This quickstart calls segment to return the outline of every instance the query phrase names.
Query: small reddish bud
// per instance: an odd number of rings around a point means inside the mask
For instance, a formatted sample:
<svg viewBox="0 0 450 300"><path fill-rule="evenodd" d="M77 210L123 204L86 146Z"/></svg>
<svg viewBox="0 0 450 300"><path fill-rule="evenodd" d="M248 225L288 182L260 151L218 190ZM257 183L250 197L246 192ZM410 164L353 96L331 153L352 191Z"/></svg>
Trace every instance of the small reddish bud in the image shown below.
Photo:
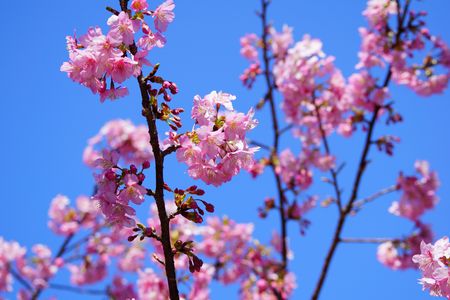
<svg viewBox="0 0 450 300"><path fill-rule="evenodd" d="M116 174L113 172L115 171L109 170L105 173L105 177L109 180L115 180L116 178Z"/></svg>
<svg viewBox="0 0 450 300"><path fill-rule="evenodd" d="M145 180L145 175L142 173L141 173L137 175L139 181L142 182Z"/></svg>
<svg viewBox="0 0 450 300"><path fill-rule="evenodd" d="M139 235L133 235L128 237L128 241L130 242L134 241L134 239Z"/></svg>
<svg viewBox="0 0 450 300"><path fill-rule="evenodd" d="M208 213L213 213L215 209L213 205L209 203L205 203L205 207L206 211L210 212Z"/></svg>
<svg viewBox="0 0 450 300"><path fill-rule="evenodd" d="M144 169L148 169L150 166L150 162L148 161L144 161L142 165L143 170Z"/></svg>

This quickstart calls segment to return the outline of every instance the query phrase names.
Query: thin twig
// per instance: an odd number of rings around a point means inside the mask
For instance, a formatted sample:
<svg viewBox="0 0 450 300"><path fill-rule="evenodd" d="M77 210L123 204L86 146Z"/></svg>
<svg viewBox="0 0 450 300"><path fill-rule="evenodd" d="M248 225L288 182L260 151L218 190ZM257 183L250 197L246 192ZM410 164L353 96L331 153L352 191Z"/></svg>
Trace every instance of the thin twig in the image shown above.
<svg viewBox="0 0 450 300"><path fill-rule="evenodd" d="M119 11L118 11L111 7L107 6L106 9L108 11L112 13L117 16L118 14L119 16Z"/></svg>
<svg viewBox="0 0 450 300"><path fill-rule="evenodd" d="M33 287L17 272L13 269L11 265L8 265L9 271L13 277L21 283L28 291L33 292Z"/></svg>
<svg viewBox="0 0 450 300"><path fill-rule="evenodd" d="M103 290L88 289L65 285L61 284L53 283L48 285L48 287L52 289L63 290L75 293L87 295L100 295L105 296L103 295L108 295L107 291Z"/></svg>
<svg viewBox="0 0 450 300"><path fill-rule="evenodd" d="M392 185L377 192L371 195L370 196L354 202L353 207L355 209L360 209L363 205L372 201L380 197L395 191L397 190L397 185Z"/></svg>
<svg viewBox="0 0 450 300"><path fill-rule="evenodd" d="M163 157L164 157L174 152L181 147L176 145L172 145L170 146L164 150L162 152Z"/></svg>
<svg viewBox="0 0 450 300"><path fill-rule="evenodd" d="M316 102L315 95L314 98L313 103L314 105L316 114L322 139L325 149L327 155L330 156L331 152L326 133L323 127L320 111L319 107ZM330 170L330 173L332 177L332 184L334 188L336 197L336 201L339 211L339 213L342 213L342 209L341 190L339 186L338 179L338 173L333 166Z"/></svg>
<svg viewBox="0 0 450 300"><path fill-rule="evenodd" d="M273 149L273 148L265 144L252 140L248 139L248 144L255 146L257 146L269 151L270 152L272 153Z"/></svg>
<svg viewBox="0 0 450 300"><path fill-rule="evenodd" d="M354 243L375 244L379 244L387 242L392 242L394 243L399 242L402 240L395 238L340 238L340 242L347 243Z"/></svg>

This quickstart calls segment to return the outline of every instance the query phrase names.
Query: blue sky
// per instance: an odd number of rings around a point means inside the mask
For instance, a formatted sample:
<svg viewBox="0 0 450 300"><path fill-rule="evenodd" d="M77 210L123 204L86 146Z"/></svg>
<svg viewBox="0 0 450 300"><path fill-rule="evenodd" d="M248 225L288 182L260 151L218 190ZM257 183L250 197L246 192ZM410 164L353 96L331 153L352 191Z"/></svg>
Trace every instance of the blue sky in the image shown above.
<svg viewBox="0 0 450 300"><path fill-rule="evenodd" d="M65 36L75 31L82 35L92 24L104 26L109 15L104 9L105 5L116 6L116 1L79 0L75 1L23 1L2 3L3 15L0 19L0 31L3 41L0 50L0 74L1 96L0 123L3 139L0 155L3 159L0 178L3 185L0 215L0 236L17 240L26 247L44 241L55 249L62 241L47 229L47 211L50 200L60 192L74 199L78 194L89 194L93 186L91 172L81 163L81 155L88 138L94 135L105 122L114 118L126 118L141 123L137 88L131 87L130 96L114 103L100 104L97 96L67 79L66 75L59 72L60 64L67 59ZM181 91L173 101L188 109L195 94L203 95L213 90L223 90L237 95L236 108L246 111L263 95L263 86L258 83L251 92L242 87L237 77L248 64L239 54L239 37L246 33L260 32L260 24L254 13L259 6L259 0L197 1L178 0L176 4L176 19L167 33L168 43L165 49L151 52L150 61L161 63L160 72L177 83ZM388 157L375 151L370 156L372 161L363 179L360 196L368 195L393 183L400 169L412 174L415 159L426 159L439 174L441 185L439 192L441 200L436 210L426 214L424 220L432 224L437 237L450 234L449 202L447 196L450 191L450 144L448 131L449 93L428 98L420 98L404 87L393 86L391 94L405 120L402 124L387 128L382 132L400 136L403 141L396 147L394 157ZM293 26L296 40L306 33L323 40L325 53L336 56L336 64L347 77L354 71L360 41L357 28L366 24L361 14L366 1L342 1L322 0L314 1L274 0L268 15L278 29L284 24ZM420 274L416 271L394 272L383 267L375 259L375 245L339 245L321 299L430 299L417 283ZM225 214L241 222L256 222L256 237L266 242L279 225L275 217L258 221L256 209L266 196L275 195L271 173L267 173L255 182L246 174L241 174L232 181L218 189L206 186L208 201L215 203L218 216ZM313 224L305 237L300 237L296 223L289 227L291 246L296 256L290 267L297 274L298 286L293 299L309 299L334 229L337 215L335 207L315 209L309 217ZM375 202L347 222L343 235L350 237L395 237L407 233L411 227L410 222L387 214L387 208L398 195L390 195ZM363 136L357 135L350 140L338 137L331 139L333 151L347 164L341 178L346 198L355 172L355 158L359 158ZM450 42L449 21L450 2L446 0L415 1L414 7L429 11L428 22L431 32L441 35L445 41ZM189 180L184 167L169 159L166 177L175 185L186 186ZM267 140L267 130L271 127L266 110L257 114L261 124L251 137L257 141ZM211 299L236 298L236 288L215 287ZM318 182L310 192L324 196L333 194L330 186ZM298 142L286 138L281 145L298 149ZM76 299L71 295L66 299Z"/></svg>

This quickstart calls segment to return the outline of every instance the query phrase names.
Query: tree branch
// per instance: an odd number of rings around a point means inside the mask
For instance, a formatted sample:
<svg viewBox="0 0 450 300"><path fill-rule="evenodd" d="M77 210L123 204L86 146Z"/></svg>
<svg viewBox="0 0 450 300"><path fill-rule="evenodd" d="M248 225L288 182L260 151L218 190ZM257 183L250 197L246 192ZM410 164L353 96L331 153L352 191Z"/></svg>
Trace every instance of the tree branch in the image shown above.
<svg viewBox="0 0 450 300"><path fill-rule="evenodd" d="M49 288L53 289L69 291L70 292L87 295L99 295L103 296L108 295L107 291L103 290L99 290L82 288L77 287L53 283L55 284L49 284Z"/></svg>
<svg viewBox="0 0 450 300"><path fill-rule="evenodd" d="M390 238L340 238L340 242L347 243L360 243L379 244L387 242L398 242L402 241L400 239Z"/></svg>
<svg viewBox="0 0 450 300"><path fill-rule="evenodd" d="M331 152L328 141L322 122L319 108L314 97L313 103L314 105L317 118L321 135L322 140L325 148L326 153L329 157L331 154ZM334 188L336 197L336 202L338 206L339 212L340 213L342 213L342 209L341 190L339 186L338 179L338 172L336 171L334 167L330 169L330 173L332 177L332 184Z"/></svg>
<svg viewBox="0 0 450 300"><path fill-rule="evenodd" d="M368 129L356 176L354 182L352 192L349 201L339 216L332 242L328 251L317 283L312 296L311 300L317 300L319 296L329 269L330 264L341 238L340 237L343 227L347 217L352 210L353 205L357 198L362 177L368 163L367 158L370 148L375 125L381 106L374 104L374 110L371 118L369 122ZM408 11L410 0L406 0L405 6L400 18L398 19L397 30L394 44L393 44L391 49L394 49L400 41L401 35L404 29L403 26ZM390 65L381 89L388 86L392 75L391 66ZM400 7L398 7L398 14L400 14Z"/></svg>
<svg viewBox="0 0 450 300"><path fill-rule="evenodd" d="M272 154L271 153L272 159L271 168L275 178L278 195L278 201L281 231L281 238L282 246L281 252L282 258L282 268L284 272L287 272L288 264L287 233L287 220L284 205L285 207L286 197L282 185L281 179L279 175L275 170L275 166L273 163L273 158L278 156L279 150L279 143L280 133L279 126L275 104L274 93L274 85L271 76L270 69L270 65L268 37L267 10L270 1L266 0L261 0L261 4L262 8L260 16L262 23L262 43L264 67L264 76L267 88L266 99L269 103L272 122L272 127L274 135L273 139ZM280 300L283 300L283 296L278 293L274 293L275 297Z"/></svg>
<svg viewBox="0 0 450 300"><path fill-rule="evenodd" d="M396 185L392 185L377 192L368 197L362 199L354 202L353 207L353 209L357 209L361 208L364 204L368 203L384 195L388 194L397 190L397 186Z"/></svg>

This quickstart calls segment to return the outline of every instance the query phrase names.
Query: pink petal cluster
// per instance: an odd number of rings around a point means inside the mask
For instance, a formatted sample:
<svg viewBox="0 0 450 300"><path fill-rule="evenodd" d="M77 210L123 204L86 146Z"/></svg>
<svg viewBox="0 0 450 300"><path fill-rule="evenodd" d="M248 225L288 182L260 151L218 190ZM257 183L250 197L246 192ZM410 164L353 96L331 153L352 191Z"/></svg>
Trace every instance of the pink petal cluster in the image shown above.
<svg viewBox="0 0 450 300"><path fill-rule="evenodd" d="M103 126L97 135L89 139L88 144L83 153L83 161L92 168L95 161L102 156L102 151L105 149L114 151L118 153L121 159L123 159L125 164L133 164L140 165L146 161L150 161L154 158L149 140L148 130L145 125L135 125L129 120L118 119L110 121Z"/></svg>
<svg viewBox="0 0 450 300"><path fill-rule="evenodd" d="M444 237L432 244L426 241L422 241L420 245L420 253L414 256L412 260L422 272L422 277L419 281L425 291L426 288L430 291L430 295L434 296L443 297L450 300L450 243L448 237Z"/></svg>
<svg viewBox="0 0 450 300"><path fill-rule="evenodd" d="M123 278L119 276L115 276L112 283L112 286L109 287L109 293L113 299L133 299L137 298L137 294L134 290L134 285L131 283L127 283L127 281Z"/></svg>
<svg viewBox="0 0 450 300"><path fill-rule="evenodd" d="M122 11L116 15L111 15L107 21L109 28L107 35L103 34L101 28L97 27L90 28L86 35L81 36L79 40L70 36L66 37L69 56L69 61L63 63L60 70L67 73L69 78L87 87L95 94L99 94L101 103L107 99L114 100L128 95L128 87L117 86L133 76L137 77L141 72L142 65L150 65L149 61L145 58L150 50L156 47L162 48L167 41L162 34L167 28L168 24L174 20L173 10L175 6L173 0L168 0L157 7L155 11L148 11L148 3L144 0L135 0L131 4L131 8L136 12L135 16ZM155 32L151 30L149 26L144 19L144 15L151 15L154 19ZM143 32L138 38L139 31Z"/></svg>
<svg viewBox="0 0 450 300"><path fill-rule="evenodd" d="M433 208L438 203L438 198L436 195L436 191L439 186L439 180L437 174L429 170L429 164L425 161L417 161L415 164L416 171L419 173L420 177L416 176L405 176L401 173L397 180L397 188L402 191L402 195L399 201L394 201L388 211L395 215L407 218L413 221L417 221L422 216L425 211Z"/></svg>
<svg viewBox="0 0 450 300"><path fill-rule="evenodd" d="M292 33L293 32L293 28L286 25L283 25L281 32L277 32L274 27L269 27L269 34L271 38L271 50L273 54L277 60L284 59L290 46L292 45L294 41Z"/></svg>
<svg viewBox="0 0 450 300"><path fill-rule="evenodd" d="M165 300L169 298L169 294L166 282L161 276L156 274L152 269L148 268L138 272L138 279L137 283L138 293L139 299L144 300Z"/></svg>
<svg viewBox="0 0 450 300"><path fill-rule="evenodd" d="M320 122L326 136L343 126L348 129L341 132L346 136L350 135L352 130L348 128L348 120L346 116L351 107L351 102L344 96L345 90L345 80L341 73L333 64L334 57L325 55L322 50L322 42L305 35L301 41L296 43L292 48L288 49L285 57L276 61L273 72L277 86L283 96L282 108L286 116L287 122L300 126L296 133L306 146L320 143L321 132L319 124L318 112L320 115Z"/></svg>
<svg viewBox="0 0 450 300"><path fill-rule="evenodd" d="M430 226L419 222L415 224L418 229L405 239L385 242L378 246L377 257L380 263L393 270L401 270L418 267L413 263L412 259L416 254L420 253L420 246L422 241L430 242L434 238Z"/></svg>
<svg viewBox="0 0 450 300"><path fill-rule="evenodd" d="M159 31L162 32L166 31L169 23L173 22L175 15L173 12L175 5L173 0L167 0L159 6L157 8L153 13L155 28Z"/></svg>
<svg viewBox="0 0 450 300"><path fill-rule="evenodd" d="M135 272L143 267L145 256L146 258L145 248L139 245L134 245L125 250L127 251L124 253L126 254L122 254L119 260L118 265L118 266L121 271L128 272Z"/></svg>
<svg viewBox="0 0 450 300"><path fill-rule="evenodd" d="M280 153L277 164L275 170L281 177L284 183L290 188L298 188L301 190L307 190L312 183L313 179L313 173L309 170L308 165L303 159L298 158L294 156L290 149L286 149Z"/></svg>
<svg viewBox="0 0 450 300"><path fill-rule="evenodd" d="M240 52L242 56L252 62L258 62L258 57L257 44L259 40L259 38L256 34L252 33L253 34L248 34L240 38L241 49Z"/></svg>
<svg viewBox="0 0 450 300"><path fill-rule="evenodd" d="M417 13L412 10L407 14L400 34L397 29L391 29L390 19L400 17L396 1L386 0L371 0L363 14L368 19L369 27L359 29L362 39L361 49L358 55L360 60L356 68L371 68L376 66L383 67L390 64L393 80L399 84L406 85L419 95L428 96L438 93L442 93L447 86L450 78L450 65L449 61L450 51L447 45L440 38L430 34L423 19L426 14L422 12ZM424 56L425 51L425 56L422 62L415 64L415 60Z"/></svg>
<svg viewBox="0 0 450 300"><path fill-rule="evenodd" d="M276 299L273 293L274 288L287 299L295 287L295 277L292 273L280 274L278 265L272 258L268 257L269 250L253 240L252 236L253 224L239 224L228 218L220 219L216 217L212 217L207 220L207 226L201 227L198 233L202 238L197 247L198 251L217 262L216 276L218 280L226 284L230 284L236 282L240 282L241 288L241 292L240 299Z"/></svg>
<svg viewBox="0 0 450 300"><path fill-rule="evenodd" d="M240 75L240 79L245 87L251 88L255 81L257 76L262 73L258 56L258 50L257 50L259 39L256 34L252 33L253 34L248 34L240 38L241 49L240 54L250 62L250 66L244 70L243 74Z"/></svg>
<svg viewBox="0 0 450 300"><path fill-rule="evenodd" d="M103 150L103 156L94 162L94 166L102 170L101 174L94 174L96 182L97 192L92 198L95 201L97 201L103 214L105 215L108 223L114 225L132 227L135 223L134 217L136 213L134 209L129 204L130 201L137 205L142 204L148 191L141 185L145 177L142 171L137 174L137 168L132 164L129 170L120 168L117 165L119 157L118 152ZM142 170L144 169L147 163L144 162ZM116 174L117 171L121 174Z"/></svg>
<svg viewBox="0 0 450 300"><path fill-rule="evenodd" d="M249 147L245 139L247 132L251 130L257 125L257 121L253 119L254 112L252 108L247 114L245 114L234 111L231 101L236 97L226 93L214 91L202 98L199 96L195 96L194 103L191 114L196 123L199 127L183 135L179 139L179 143L180 147L177 151L177 157L178 161L188 164L188 172L191 177L195 179L200 179L206 183L218 186L228 181L242 169L250 169L253 163L253 155L258 149L258 147ZM218 109L223 106L226 110L224 113Z"/></svg>
<svg viewBox="0 0 450 300"><path fill-rule="evenodd" d="M53 259L51 250L45 245L41 244L37 244L32 247L32 251L34 255L30 261L28 261L24 258L18 260L16 264L19 271L20 275L29 281L33 287L38 288L43 288L47 287L48 280L56 275L60 267L64 265L63 259Z"/></svg>
<svg viewBox="0 0 450 300"><path fill-rule="evenodd" d="M25 248L21 247L17 242L13 241L9 242L5 241L1 236L0 238L0 291L11 291L12 289L13 278L9 271L10 265L14 263L17 260L23 260L26 251Z"/></svg>
<svg viewBox="0 0 450 300"><path fill-rule="evenodd" d="M262 73L262 70L259 63L251 63L249 67L246 69L244 71L240 76L240 80L242 81L243 85L250 89L253 85L256 80L256 77Z"/></svg>
<svg viewBox="0 0 450 300"><path fill-rule="evenodd" d="M71 278L70 279L73 284L81 286L82 285L92 284L100 281L104 279L107 275L107 271L109 260L107 255L103 254L98 256L97 260L93 261L91 256L86 256L84 262L79 265L71 264L68 265L68 268L71 274Z"/></svg>
<svg viewBox="0 0 450 300"><path fill-rule="evenodd" d="M127 95L127 87L115 87L114 82L121 83L131 76L137 76L140 72L140 67L138 63L131 58L123 56L123 52L118 48L122 42L130 44L132 42L134 33L138 28L138 23L129 19L127 14L123 12L118 16L112 16L113 20L109 19L109 25L111 25L111 31L105 36L99 27L89 29L88 33L81 37L79 41L68 38L68 47L70 62L64 62L61 67L61 71L66 72L71 79L91 89L93 93L100 94L101 103L108 97L113 100L115 95ZM111 88L107 89L106 76L111 77Z"/></svg>
<svg viewBox="0 0 450 300"><path fill-rule="evenodd" d="M48 214L50 219L48 223L49 228L51 228L54 233L66 236L73 234L78 231L82 227L88 228L95 225L95 220L98 213L98 209L95 205L88 197L83 196L77 197L77 207L73 208L69 207L70 201L66 196L58 195L52 200Z"/></svg>

